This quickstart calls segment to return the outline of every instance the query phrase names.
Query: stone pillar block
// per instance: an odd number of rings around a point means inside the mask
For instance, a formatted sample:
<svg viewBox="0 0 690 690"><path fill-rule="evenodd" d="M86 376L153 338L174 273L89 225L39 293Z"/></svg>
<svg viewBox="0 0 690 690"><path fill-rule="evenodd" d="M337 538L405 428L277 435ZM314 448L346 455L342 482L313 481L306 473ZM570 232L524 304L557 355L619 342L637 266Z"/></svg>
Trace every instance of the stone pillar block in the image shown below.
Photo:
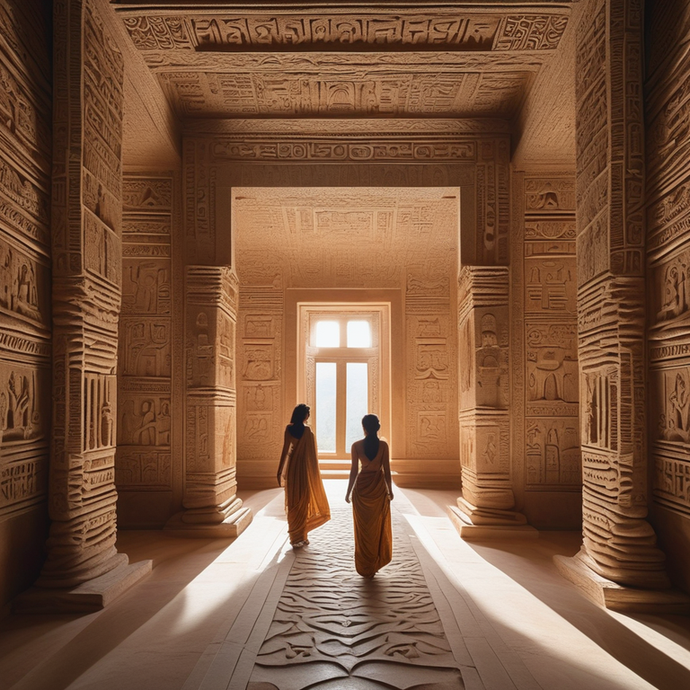
<svg viewBox="0 0 690 690"><path fill-rule="evenodd" d="M167 522L167 529L188 531L197 536L215 535L236 536L251 522L251 513L236 496L236 410L235 365L236 319L238 300L238 280L233 270L226 266L188 266L186 270L186 419L184 511Z"/></svg>
<svg viewBox="0 0 690 690"><path fill-rule="evenodd" d="M536 531L526 526L526 517L516 511L511 469L509 399L509 276L507 267L463 267L459 277L460 389L460 446L463 492L457 506L450 509L451 517L464 538L484 538L518 530L524 535L536 536Z"/></svg>

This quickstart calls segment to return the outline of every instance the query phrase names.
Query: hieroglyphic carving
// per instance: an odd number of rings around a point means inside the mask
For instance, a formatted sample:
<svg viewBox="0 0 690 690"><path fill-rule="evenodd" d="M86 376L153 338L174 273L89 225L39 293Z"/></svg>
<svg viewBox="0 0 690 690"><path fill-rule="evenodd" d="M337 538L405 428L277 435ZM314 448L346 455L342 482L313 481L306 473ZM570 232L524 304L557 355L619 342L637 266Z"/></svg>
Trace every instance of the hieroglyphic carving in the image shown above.
<svg viewBox="0 0 690 690"><path fill-rule="evenodd" d="M15 315L26 317L42 325L48 325L48 305L49 270L43 259L32 258L26 249L22 249L0 238L0 310L5 310Z"/></svg>
<svg viewBox="0 0 690 690"><path fill-rule="evenodd" d="M528 416L578 416L577 326L571 320L557 324L527 323L525 336L527 348L527 384Z"/></svg>
<svg viewBox="0 0 690 690"><path fill-rule="evenodd" d="M123 176L123 256L123 296L119 346L118 441L116 464L116 481L119 491L151 491L172 490L172 412L173 288L171 256L173 200L173 185L171 177L138 174ZM157 248L156 253L139 251L144 248Z"/></svg>
<svg viewBox="0 0 690 690"><path fill-rule="evenodd" d="M524 524L525 516L515 512L515 497L512 486L510 444L510 425L508 407L509 376L508 372L509 328L508 314L509 304L509 275L507 267L487 267L465 266L460 270L458 282L458 323L460 343L460 407L459 422L463 493L457 504L473 524L498 525L511 525Z"/></svg>
<svg viewBox="0 0 690 690"><path fill-rule="evenodd" d="M348 78L340 74L325 79L319 74L264 74L253 72L226 74L192 71L166 71L159 74L162 87L183 117L214 116L218 117L277 116L287 117L380 116L392 117L409 116L465 117L498 116L510 117L516 110L530 76L528 72L480 73L436 72L432 74L412 74L390 69L386 75L366 71Z"/></svg>
<svg viewBox="0 0 690 690"><path fill-rule="evenodd" d="M416 305L414 297L407 300L407 323L408 355L413 365L407 371L407 432L408 446L407 457L450 456L451 445L456 437L454 426L455 408L452 382L456 379L456 357L454 343L449 336L451 331L447 303L442 300L433 305L433 298L422 299L422 303ZM447 281L443 280L443 295L447 290ZM408 277L408 291L411 286Z"/></svg>
<svg viewBox="0 0 690 690"><path fill-rule="evenodd" d="M316 17L304 14L250 14L238 17L199 14L192 17L176 16L141 16L125 17L124 23L135 46L143 51L158 50L246 51L274 48L293 51L333 50L337 51L376 47L379 51L404 47L417 50L502 51L555 50L568 22L567 16L557 14L487 15L470 13L463 16L436 12L431 16L418 11L404 13L348 16L327 14Z"/></svg>
<svg viewBox="0 0 690 690"><path fill-rule="evenodd" d="M526 481L528 485L579 485L581 481L581 457L577 419L559 419L553 418L546 420L528 419L526 433Z"/></svg>
<svg viewBox="0 0 690 690"><path fill-rule="evenodd" d="M370 139L353 138L348 141L330 141L324 137L317 141L290 141L290 138L281 137L280 143L267 137L263 142L224 136L215 138L211 151L215 159L222 160L269 161L289 160L294 161L351 161L355 162L378 161L415 162L462 161L472 162L476 160L476 141L469 138L465 141L445 143L426 141L422 137L411 141L407 138L392 142L371 143Z"/></svg>
<svg viewBox="0 0 690 690"><path fill-rule="evenodd" d="M51 56L42 38L47 35L50 9L38 2L4 2L0 8L0 519L6 539L22 541L24 552L39 554L42 544L33 543L20 522L17 533L13 516L46 504L48 489L48 465L51 387L50 382L51 339L50 286L50 185L52 140L51 133ZM5 563L5 582L13 582L14 592L28 585L25 559L10 556ZM39 510L30 517L32 521L44 519L45 510ZM11 595L6 586L4 594Z"/></svg>
<svg viewBox="0 0 690 690"><path fill-rule="evenodd" d="M117 356L117 329L121 296L120 256L121 160L123 80L123 59L102 21L94 2L59 2L55 11L56 60L55 67L56 98L54 128L58 147L55 151L52 212L53 248L54 374L50 513L52 521L47 557L39 582L44 587L70 587L127 564L127 557L116 552L114 457L116 407L114 381Z"/></svg>
<svg viewBox="0 0 690 690"><path fill-rule="evenodd" d="M279 262L268 262L268 274L264 276L251 269L260 267L259 263L248 265L240 260L240 270L246 269L248 279L245 284L245 273L241 273L242 281L239 311L240 329L237 355L243 369L238 373L241 393L238 397L238 416L245 421L238 429L238 457L243 461L278 457L282 440L281 430L285 422L282 412L282 388L283 382L281 360L274 354L281 351L283 340L283 300L282 281L272 276L271 265L280 272ZM313 222L313 210L302 218L304 224ZM252 283L259 283L258 287L252 287Z"/></svg>
<svg viewBox="0 0 690 690"><path fill-rule="evenodd" d="M180 518L183 524L218 524L238 518L247 511L240 511L242 503L236 496L237 407L235 373L235 341L239 283L234 270L226 266L197 266L188 264L186 268L186 308L187 318L185 338L186 356L186 446L185 461L186 477L183 501L185 511Z"/></svg>
<svg viewBox="0 0 690 690"><path fill-rule="evenodd" d="M595 572L623 585L657 588L669 587L662 552L655 547L655 533L647 521L647 474L644 343L645 315L642 273L644 168L642 93L642 3L617 0L600 0L577 30L577 166L578 210L578 279L580 387L583 466L583 550Z"/></svg>
<svg viewBox="0 0 690 690"><path fill-rule="evenodd" d="M477 247L477 252L473 262L486 265L504 265L508 263L509 243L509 193L510 189L509 178L509 145L506 139L498 138L494 140L483 140L479 142L478 163L475 170L476 179Z"/></svg>
<svg viewBox="0 0 690 690"><path fill-rule="evenodd" d="M680 2L670 2L663 8L655 6L649 13L649 42L647 46L650 65L645 93L645 117L649 124L646 146L648 204L646 209L649 294L649 358L652 395L650 402L649 429L654 466L653 491L655 503L672 512L678 524L686 524L690 516L690 464L687 451L690 432L688 417L688 390L690 366L690 339L688 335L688 286L690 251L687 246L690 235L689 172L686 155L688 150L687 108L690 68L688 57L682 47L688 28L687 6ZM667 544L676 551L687 549L687 542L678 533L668 536Z"/></svg>
<svg viewBox="0 0 690 690"><path fill-rule="evenodd" d="M155 315L170 315L171 302L170 281L170 261L165 259L157 260L152 259L144 261L129 259L122 261L122 292L123 308L127 314Z"/></svg>
<svg viewBox="0 0 690 690"><path fill-rule="evenodd" d="M524 394L525 402L524 433L525 483L528 490L538 486L571 487L581 484L581 463L579 441L578 339L576 310L575 181L572 176L554 175L550 177L526 177L524 187L524 238L514 243L522 258L522 281L524 320L518 324L524 339Z"/></svg>
<svg viewBox="0 0 690 690"><path fill-rule="evenodd" d="M184 197L184 212L185 232L187 239L187 253L190 261L206 259L212 261L215 256L215 191L216 167L209 164L209 152L212 142L185 138L183 145Z"/></svg>

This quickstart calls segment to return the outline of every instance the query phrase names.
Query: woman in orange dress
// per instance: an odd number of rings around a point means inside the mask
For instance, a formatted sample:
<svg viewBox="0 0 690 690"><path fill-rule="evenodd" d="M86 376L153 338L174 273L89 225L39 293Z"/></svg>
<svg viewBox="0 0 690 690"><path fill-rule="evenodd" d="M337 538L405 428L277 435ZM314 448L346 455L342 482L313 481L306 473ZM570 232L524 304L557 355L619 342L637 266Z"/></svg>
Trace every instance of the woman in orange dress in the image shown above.
<svg viewBox="0 0 690 690"><path fill-rule="evenodd" d="M380 424L377 415L369 414L362 419L365 438L354 443L351 450L352 464L346 498L348 504L352 498L355 544L355 566L358 573L367 578L373 578L377 571L392 560L392 535L390 509L390 502L393 498L388 445L386 441L377 437Z"/></svg>
<svg viewBox="0 0 690 690"><path fill-rule="evenodd" d="M319 470L315 439L310 427L305 425L310 413L310 408L304 404L299 404L294 409L290 424L285 428L284 442L277 474L278 484L285 487L285 496L289 538L294 549L308 544L308 532L326 523L330 518L330 509Z"/></svg>

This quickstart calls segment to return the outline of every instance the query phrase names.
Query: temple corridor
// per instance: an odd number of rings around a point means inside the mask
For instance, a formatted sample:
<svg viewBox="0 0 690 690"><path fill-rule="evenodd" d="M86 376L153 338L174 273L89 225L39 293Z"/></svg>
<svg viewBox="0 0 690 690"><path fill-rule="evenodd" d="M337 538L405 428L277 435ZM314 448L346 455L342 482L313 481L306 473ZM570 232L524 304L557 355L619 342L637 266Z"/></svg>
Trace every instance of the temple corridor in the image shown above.
<svg viewBox="0 0 690 690"><path fill-rule="evenodd" d="M555 571L552 555L572 555L579 549L580 534L568 532L542 532L537 540L463 542L445 514L446 505L453 502L453 491L398 489L393 505L394 561L369 582L357 576L352 565L352 513L343 500L344 480L326 480L333 521L312 533L310 546L294 552L287 542L282 490L276 489L241 494L255 516L252 524L235 540L174 538L158 531L120 531L117 547L134 561L153 558L153 573L104 610L82 616L18 614L0 622L0 676L3 688L40 690L145 688L149 690L258 690L318 688L325 690L425 689L622 690L649 688L676 690L690 685L690 620L680 616L622 615L593 605Z"/></svg>

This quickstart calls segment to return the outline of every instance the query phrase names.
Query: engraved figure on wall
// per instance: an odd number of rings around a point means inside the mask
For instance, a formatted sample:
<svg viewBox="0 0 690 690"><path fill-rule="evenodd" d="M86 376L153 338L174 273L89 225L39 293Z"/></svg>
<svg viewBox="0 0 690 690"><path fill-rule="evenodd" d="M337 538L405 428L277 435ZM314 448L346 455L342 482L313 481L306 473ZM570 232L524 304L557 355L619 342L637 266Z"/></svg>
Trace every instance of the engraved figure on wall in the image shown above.
<svg viewBox="0 0 690 690"><path fill-rule="evenodd" d="M0 392L0 426L1 436L5 441L26 440L36 437L39 431L40 421L40 415L37 405L35 374L28 375L12 370L7 377L4 390Z"/></svg>
<svg viewBox="0 0 690 690"><path fill-rule="evenodd" d="M675 319L687 313L690 303L690 267L688 263L688 254L684 253L672 261L664 270L661 282L660 306L656 316L659 321L667 321Z"/></svg>
<svg viewBox="0 0 690 690"><path fill-rule="evenodd" d="M664 402L660 416L660 427L661 437L668 441L682 442L686 443L690 441L690 383L687 371L677 371L664 371L663 378L665 387Z"/></svg>
<svg viewBox="0 0 690 690"><path fill-rule="evenodd" d="M120 445L158 446L169 444L170 434L170 401L166 398L156 400L152 398L136 399L128 398L122 403L121 408L119 431Z"/></svg>

